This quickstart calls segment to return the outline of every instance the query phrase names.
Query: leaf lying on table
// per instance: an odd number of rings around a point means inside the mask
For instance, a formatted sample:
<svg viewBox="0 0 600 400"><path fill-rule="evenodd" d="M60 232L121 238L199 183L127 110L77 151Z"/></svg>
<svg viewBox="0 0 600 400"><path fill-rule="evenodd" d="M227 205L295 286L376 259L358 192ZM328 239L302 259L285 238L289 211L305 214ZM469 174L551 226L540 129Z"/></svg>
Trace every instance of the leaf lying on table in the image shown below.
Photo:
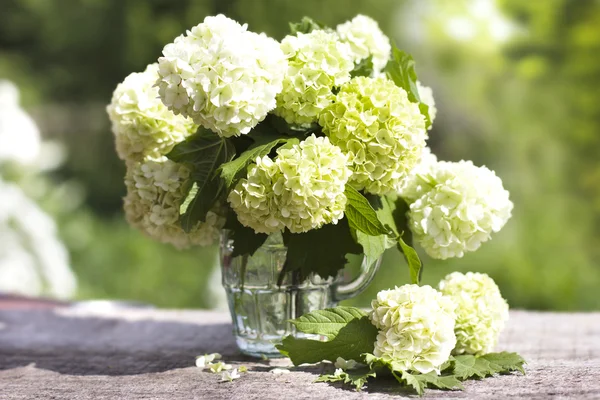
<svg viewBox="0 0 600 400"><path fill-rule="evenodd" d="M357 391L360 391L364 386L369 378L376 377L376 372L369 368L360 368L355 370L343 371L341 369L337 369L334 374L325 374L320 376L315 382L341 382L345 384L350 384L354 386Z"/></svg>
<svg viewBox="0 0 600 400"><path fill-rule="evenodd" d="M465 389L461 383L455 376L449 375L438 375L433 371L426 374L403 372L398 373L394 371L393 374L396 379L403 385L412 387L419 395L423 394L425 388L432 387L444 390Z"/></svg>
<svg viewBox="0 0 600 400"><path fill-rule="evenodd" d="M282 354L290 358L295 365L307 363L316 363L326 360L333 362L339 357L349 360L361 360L363 354L373 352L378 330L370 321L366 313L358 308L350 307L337 307L307 314L302 321L296 320L292 321L300 332L326 336L329 340L325 342L316 340L297 338L291 335L287 336L277 348ZM309 319L321 320L324 324L310 323Z"/></svg>

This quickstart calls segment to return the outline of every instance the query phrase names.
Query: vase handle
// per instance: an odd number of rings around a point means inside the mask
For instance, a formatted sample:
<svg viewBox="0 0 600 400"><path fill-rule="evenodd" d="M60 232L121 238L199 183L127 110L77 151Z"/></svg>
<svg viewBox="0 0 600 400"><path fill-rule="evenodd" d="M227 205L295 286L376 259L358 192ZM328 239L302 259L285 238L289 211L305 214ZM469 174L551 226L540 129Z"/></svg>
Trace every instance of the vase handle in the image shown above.
<svg viewBox="0 0 600 400"><path fill-rule="evenodd" d="M379 257L375 262L369 263L365 256L362 261L360 274L353 280L347 283L341 283L335 287L333 295L335 302L337 302L351 298L356 296L366 289L373 279L380 266L382 261L382 257Z"/></svg>

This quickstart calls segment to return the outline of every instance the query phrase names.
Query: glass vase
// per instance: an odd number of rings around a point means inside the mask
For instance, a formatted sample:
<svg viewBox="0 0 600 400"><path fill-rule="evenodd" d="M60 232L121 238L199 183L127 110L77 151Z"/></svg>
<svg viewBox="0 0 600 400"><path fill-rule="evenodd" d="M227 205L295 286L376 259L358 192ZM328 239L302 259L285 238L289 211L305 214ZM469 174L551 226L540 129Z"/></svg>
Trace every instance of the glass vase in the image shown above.
<svg viewBox="0 0 600 400"><path fill-rule="evenodd" d="M356 259L361 263L360 274L354 279L346 282L344 270L335 278L324 279L314 273L301 282L295 272L285 273L278 282L285 262L287 250L280 234L271 235L263 245L251 256L232 257L233 251L233 243L227 231L223 231L221 238L221 253L222 281L226 292L233 323L233 330L237 345L242 353L257 357L282 357L275 347L284 337L291 334L301 337L309 336L296 331L289 320L316 310L333 307L340 301L356 296L366 288L373 278L381 263L381 259L370 264L361 256Z"/></svg>

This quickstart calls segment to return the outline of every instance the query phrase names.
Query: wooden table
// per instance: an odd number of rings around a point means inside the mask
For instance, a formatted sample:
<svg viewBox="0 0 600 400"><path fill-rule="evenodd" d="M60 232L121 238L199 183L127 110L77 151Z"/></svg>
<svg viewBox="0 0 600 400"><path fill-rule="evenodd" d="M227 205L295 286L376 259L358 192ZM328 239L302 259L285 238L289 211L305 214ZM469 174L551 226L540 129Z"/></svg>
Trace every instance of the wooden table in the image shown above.
<svg viewBox="0 0 600 400"><path fill-rule="evenodd" d="M276 366L287 366L287 360L257 361L244 357L237 352L231 332L230 318L227 313L203 311L174 311L150 309L95 310L64 307L39 309L25 307L4 309L0 308L0 399L203 399L347 399L362 398L383 399L415 396L390 383L373 383L359 393L326 383L312 383L324 366L300 368L288 374L278 375L269 372ZM567 314L512 311L510 321L501 338L499 349L520 352L528 361L526 376L510 375L466 383L466 392L428 390L425 398L471 398L475 399L546 398L600 398L600 313L575 313ZM195 355L219 351L228 363L248 366L250 372L234 382L220 382L220 376L202 371L194 366Z"/></svg>

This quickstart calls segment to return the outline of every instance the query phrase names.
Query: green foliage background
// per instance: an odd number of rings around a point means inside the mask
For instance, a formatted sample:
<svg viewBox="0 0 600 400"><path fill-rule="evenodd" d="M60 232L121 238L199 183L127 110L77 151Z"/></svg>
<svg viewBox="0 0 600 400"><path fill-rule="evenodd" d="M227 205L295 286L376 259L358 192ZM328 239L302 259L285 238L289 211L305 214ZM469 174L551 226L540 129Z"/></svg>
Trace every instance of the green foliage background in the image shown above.
<svg viewBox="0 0 600 400"><path fill-rule="evenodd" d="M143 70L146 64L155 61L164 45L206 16L220 12L280 39L286 33L289 21L297 21L305 14L332 26L361 13L374 17L399 46L414 55L420 79L433 88L439 112L430 136L431 147L440 158L449 160L470 159L494 169L503 179L515 204L514 216L504 230L477 252L445 263L425 258L424 282L432 285L453 270L487 272L497 281L512 307L561 310L587 310L600 308L597 292L600 282L600 86L600 3L593 0L497 1L499 9L517 28L510 40L501 43L481 33L472 40L456 40L443 28L450 17L468 13L470 1L315 0L177 0L3 0L0 15L0 77L11 79L21 87L24 105L35 115L46 137L63 140L70 150L67 164L51 177L56 182L77 182L86 194L84 206L75 212L56 213L80 283L80 298L110 297L135 299L167 307L210 307L207 279L216 261L216 249L197 249L181 252L151 241L127 226L121 212L124 167L115 155L105 107L115 86L130 72ZM386 254L381 271L368 291L351 303L366 305L377 290L409 282L408 268L393 249Z"/></svg>

